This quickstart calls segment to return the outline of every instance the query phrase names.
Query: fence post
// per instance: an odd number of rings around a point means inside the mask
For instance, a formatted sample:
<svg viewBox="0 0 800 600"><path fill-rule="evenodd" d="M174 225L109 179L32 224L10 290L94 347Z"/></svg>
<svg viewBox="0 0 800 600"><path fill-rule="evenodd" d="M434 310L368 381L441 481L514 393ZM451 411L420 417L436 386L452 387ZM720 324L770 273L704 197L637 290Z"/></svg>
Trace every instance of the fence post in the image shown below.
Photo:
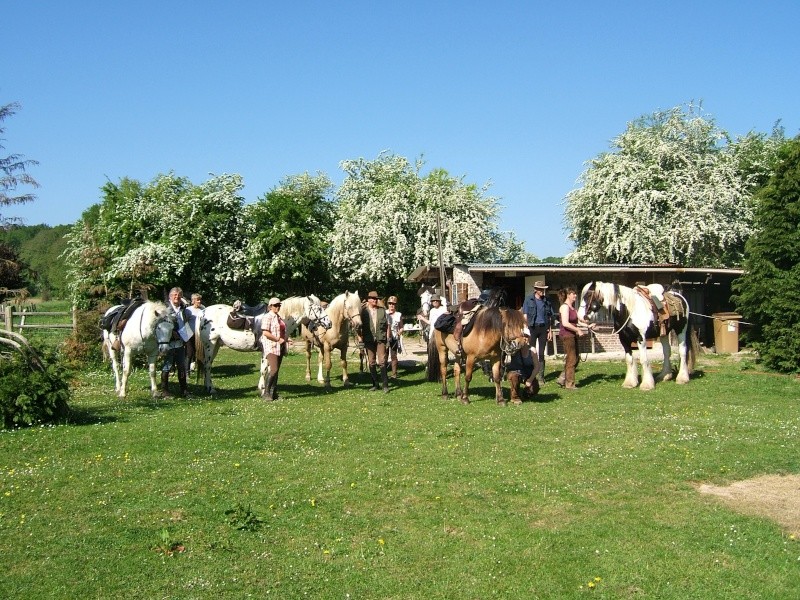
<svg viewBox="0 0 800 600"><path fill-rule="evenodd" d="M8 331L12 331L12 327L13 311L11 304L5 306L5 329Z"/></svg>
<svg viewBox="0 0 800 600"><path fill-rule="evenodd" d="M73 334L77 334L77 320L78 310L76 306L72 306L72 316Z"/></svg>

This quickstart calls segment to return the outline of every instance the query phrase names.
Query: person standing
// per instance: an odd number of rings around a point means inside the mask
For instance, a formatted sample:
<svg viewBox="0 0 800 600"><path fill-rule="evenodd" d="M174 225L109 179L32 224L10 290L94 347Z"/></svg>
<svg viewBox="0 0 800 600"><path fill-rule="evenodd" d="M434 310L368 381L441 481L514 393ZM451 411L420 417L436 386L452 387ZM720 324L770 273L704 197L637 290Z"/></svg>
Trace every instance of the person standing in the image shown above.
<svg viewBox="0 0 800 600"><path fill-rule="evenodd" d="M567 389L576 389L575 378L575 372L579 358L577 347L577 339L587 333L579 327L579 321L575 305L577 294L575 288L567 287L558 294L561 302L559 311L560 317L559 333L565 353L565 359L564 370L557 380L557 384ZM588 328L593 328L595 324L590 324Z"/></svg>
<svg viewBox="0 0 800 600"><path fill-rule="evenodd" d="M187 309L190 314L189 321L192 332L196 331L196 323L198 319L202 317L205 307L202 303L202 295L194 292L191 296L191 302ZM191 343L187 343L185 347L186 351L186 355L187 373L196 368L195 355L195 344Z"/></svg>
<svg viewBox="0 0 800 600"><path fill-rule="evenodd" d="M268 311L262 319L262 343L267 359L269 369L263 394L266 401L278 400L277 387L279 372L284 357L288 351L286 324L279 314L282 303L278 298L274 297L269 300Z"/></svg>
<svg viewBox="0 0 800 600"><path fill-rule="evenodd" d="M370 291L366 298L366 306L362 309L360 314L362 323L360 340L365 346L373 386L368 391L377 391L379 387L377 371L377 364L381 364L381 380L384 393L389 393L386 360L386 349L387 341L390 335L389 326L386 309L378 305L380 297L376 291Z"/></svg>
<svg viewBox="0 0 800 600"><path fill-rule="evenodd" d="M167 312L173 315L175 319L175 324L165 357L161 374L162 392L165 398L170 396L168 385L170 373L174 366L177 373L180 389L179 395L184 398L187 394L186 358L185 345L193 336L193 331L189 324L191 316L186 307L180 287L174 287L170 290L167 305Z"/></svg>
<svg viewBox="0 0 800 600"><path fill-rule="evenodd" d="M552 329L555 313L552 305L546 294L548 287L544 281L536 280L534 284L532 293L527 296L523 304L522 310L531 333L530 340L531 348L538 345L538 371L535 376L540 386L544 384L545 357L547 345L552 339Z"/></svg>
<svg viewBox="0 0 800 600"><path fill-rule="evenodd" d="M402 340L403 326L402 313L397 310L398 297L394 296L390 296L387 301L387 317L389 329L388 350L388 358L391 365L391 378L396 380L398 368L398 355L402 348Z"/></svg>

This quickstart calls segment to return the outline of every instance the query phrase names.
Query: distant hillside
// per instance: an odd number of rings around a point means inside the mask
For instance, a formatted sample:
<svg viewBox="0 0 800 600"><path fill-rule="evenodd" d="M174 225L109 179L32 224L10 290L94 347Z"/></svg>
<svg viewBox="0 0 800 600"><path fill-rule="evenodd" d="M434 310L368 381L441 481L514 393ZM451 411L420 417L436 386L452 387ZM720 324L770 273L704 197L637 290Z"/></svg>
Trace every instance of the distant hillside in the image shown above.
<svg viewBox="0 0 800 600"><path fill-rule="evenodd" d="M71 225L60 225L53 227L41 223L40 225L24 226L13 225L4 230L0 229L0 240L11 246L17 253L27 268L22 272L25 285L33 295L56 298L65 298L67 294L66 279L66 270L64 261L60 256L66 248L64 237L70 230Z"/></svg>

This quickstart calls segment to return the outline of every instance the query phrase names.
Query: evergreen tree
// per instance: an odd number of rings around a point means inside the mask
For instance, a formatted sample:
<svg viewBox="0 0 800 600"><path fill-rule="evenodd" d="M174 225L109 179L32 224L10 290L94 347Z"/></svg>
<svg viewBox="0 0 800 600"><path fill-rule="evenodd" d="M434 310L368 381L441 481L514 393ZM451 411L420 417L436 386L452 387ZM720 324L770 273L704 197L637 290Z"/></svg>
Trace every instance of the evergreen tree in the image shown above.
<svg viewBox="0 0 800 600"><path fill-rule="evenodd" d="M800 136L783 144L779 150L774 174L756 196L757 204L755 217L756 233L747 241L745 249L745 274L733 285L737 294L733 299L747 322L754 324L750 333L761 358L768 367L783 372L800 372L800 303L797 298L800 287Z"/></svg>

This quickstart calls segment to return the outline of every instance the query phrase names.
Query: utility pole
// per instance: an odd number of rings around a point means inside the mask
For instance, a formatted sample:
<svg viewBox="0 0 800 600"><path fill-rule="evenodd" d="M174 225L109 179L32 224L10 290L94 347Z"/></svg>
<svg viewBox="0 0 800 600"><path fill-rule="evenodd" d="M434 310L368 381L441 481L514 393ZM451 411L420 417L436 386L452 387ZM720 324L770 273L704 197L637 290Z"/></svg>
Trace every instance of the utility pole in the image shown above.
<svg viewBox="0 0 800 600"><path fill-rule="evenodd" d="M443 260L441 227L439 214L437 212L436 216L438 247L438 253L440 277L441 295L446 297L445 278L445 273ZM447 301L448 307L451 301L448 297Z"/></svg>

